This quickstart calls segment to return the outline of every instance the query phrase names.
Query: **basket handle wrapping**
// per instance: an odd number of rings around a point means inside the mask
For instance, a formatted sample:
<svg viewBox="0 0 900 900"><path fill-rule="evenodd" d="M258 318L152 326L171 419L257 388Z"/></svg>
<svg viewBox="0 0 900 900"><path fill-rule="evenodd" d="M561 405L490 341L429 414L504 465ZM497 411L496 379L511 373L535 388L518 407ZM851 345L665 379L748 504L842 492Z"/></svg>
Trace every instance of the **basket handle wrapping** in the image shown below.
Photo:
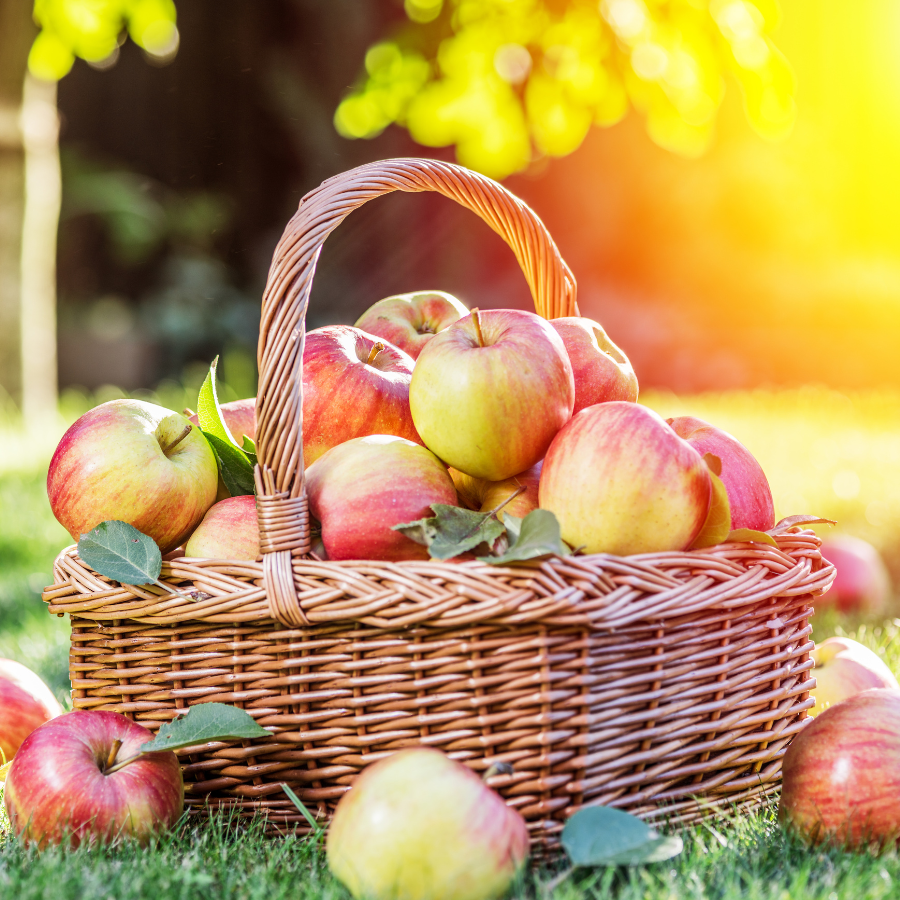
<svg viewBox="0 0 900 900"><path fill-rule="evenodd" d="M258 352L259 384L256 409L258 465L256 471L257 507L266 586L272 616L288 626L308 624L298 604L292 576L291 557L308 553L310 544L302 446L302 358L305 335L305 316L315 270L324 241L350 212L372 199L397 190L407 192L436 191L478 214L513 250L529 285L537 313L547 319L578 314L575 279L539 217L524 203L493 180L461 167L436 160L411 158L373 162L328 179L304 197L275 250L263 299Z"/></svg>

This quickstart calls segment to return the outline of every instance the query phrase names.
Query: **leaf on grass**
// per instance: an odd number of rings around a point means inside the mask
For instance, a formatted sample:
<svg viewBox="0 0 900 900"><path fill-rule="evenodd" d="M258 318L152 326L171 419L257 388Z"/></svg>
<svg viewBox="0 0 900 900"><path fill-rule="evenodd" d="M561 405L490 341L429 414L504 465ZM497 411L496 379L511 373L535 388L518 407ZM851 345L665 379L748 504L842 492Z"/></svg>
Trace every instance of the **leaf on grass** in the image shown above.
<svg viewBox="0 0 900 900"><path fill-rule="evenodd" d="M731 531L731 516L730 505L725 485L715 472L710 467L710 476L712 487L710 505L706 519L700 532L697 537L691 545L690 549L698 549L714 546L721 543L728 538Z"/></svg>
<svg viewBox="0 0 900 900"><path fill-rule="evenodd" d="M480 561L498 565L502 565L519 561L525 561L551 555L562 556L571 554L571 549L562 541L558 519L550 510L536 509L528 513L524 518L513 524L511 532L507 526L511 542L508 550L501 556L478 557ZM514 517L503 517L507 522Z"/></svg>
<svg viewBox="0 0 900 900"><path fill-rule="evenodd" d="M597 806L582 808L568 820L561 835L562 844L574 866L635 865L666 860L682 852L683 846L682 838L661 836L642 820L623 811L606 807Z"/></svg>
<svg viewBox="0 0 900 900"><path fill-rule="evenodd" d="M492 544L506 530L492 513L483 513L444 504L432 504L435 516L393 526L393 530L399 531L417 543L428 547L430 556L435 559L448 559L458 556L482 543Z"/></svg>
<svg viewBox="0 0 900 900"><path fill-rule="evenodd" d="M199 392L197 413L200 426L203 431L231 444L235 447L240 447L231 433L223 417L217 396L216 381L216 373L218 356L211 363L209 372Z"/></svg>
<svg viewBox="0 0 900 900"><path fill-rule="evenodd" d="M752 542L768 544L775 547L779 547L777 543L769 533L745 528L730 531L724 542Z"/></svg>
<svg viewBox="0 0 900 900"><path fill-rule="evenodd" d="M767 533L771 535L778 534L788 531L792 527L808 525L826 524L833 526L837 524L835 521L811 515L801 515L788 516L779 522Z"/></svg>
<svg viewBox="0 0 900 900"><path fill-rule="evenodd" d="M109 520L101 523L86 534L82 535L78 543L78 553L81 559L97 572L115 581L126 584L137 585L157 583L161 570L162 560L159 548L153 540L126 522L115 520Z"/></svg>
<svg viewBox="0 0 900 900"><path fill-rule="evenodd" d="M10 761L0 766L0 784L3 784L6 780L10 769L12 765L12 761Z"/></svg>
<svg viewBox="0 0 900 900"><path fill-rule="evenodd" d="M213 741L248 739L268 737L272 734L257 724L247 712L236 707L220 703L202 703L190 708L186 714L168 723L163 724L154 740L141 745L141 753L180 749Z"/></svg>
<svg viewBox="0 0 900 900"><path fill-rule="evenodd" d="M255 493L253 466L245 453L235 446L211 433L201 429L201 431L208 441L216 458L222 480L231 496L250 495Z"/></svg>

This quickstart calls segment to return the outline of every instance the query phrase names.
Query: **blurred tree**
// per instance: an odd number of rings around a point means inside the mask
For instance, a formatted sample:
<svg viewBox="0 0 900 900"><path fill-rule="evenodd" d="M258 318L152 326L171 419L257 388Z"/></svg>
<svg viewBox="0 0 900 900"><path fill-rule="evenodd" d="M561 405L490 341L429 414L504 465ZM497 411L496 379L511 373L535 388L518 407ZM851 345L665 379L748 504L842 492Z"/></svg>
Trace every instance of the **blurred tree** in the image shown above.
<svg viewBox="0 0 900 900"><path fill-rule="evenodd" d="M365 56L365 74L336 110L334 121L338 132L349 138L372 138L393 122L406 127L417 143L435 147L454 145L459 162L498 178L526 169L537 158L567 156L580 146L592 124L606 127L622 119L631 104L645 115L650 137L663 147L688 157L702 154L711 142L715 117L724 95L724 75L730 72L739 84L750 124L765 138L782 138L790 132L795 116L793 72L770 38L781 14L776 0L560 0L404 0L408 22L391 37L372 46Z"/></svg>

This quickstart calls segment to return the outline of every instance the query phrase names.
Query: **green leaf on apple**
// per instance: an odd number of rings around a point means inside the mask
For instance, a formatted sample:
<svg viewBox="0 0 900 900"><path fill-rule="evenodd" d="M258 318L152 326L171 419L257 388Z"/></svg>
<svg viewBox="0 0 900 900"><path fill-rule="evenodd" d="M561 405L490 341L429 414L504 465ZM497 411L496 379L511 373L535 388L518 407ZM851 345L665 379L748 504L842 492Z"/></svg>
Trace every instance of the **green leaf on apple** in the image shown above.
<svg viewBox="0 0 900 900"><path fill-rule="evenodd" d="M213 434L202 429L201 433L205 436L211 447L216 458L222 480L231 496L250 495L255 494L255 487L253 465L244 451Z"/></svg>
<svg viewBox="0 0 900 900"><path fill-rule="evenodd" d="M762 543L777 547L779 546L770 534L752 529L743 528L729 532L724 542L751 542Z"/></svg>
<svg viewBox="0 0 900 900"><path fill-rule="evenodd" d="M709 473L712 487L710 505L706 519L699 533L689 549L699 549L717 545L728 539L731 532L731 514L730 505L726 489L724 484L711 465ZM707 453L704 458L709 465L709 458L719 463L718 467L721 472L721 464L717 457Z"/></svg>
<svg viewBox="0 0 900 900"><path fill-rule="evenodd" d="M217 395L216 380L216 373L218 356L211 363L209 372L199 392L197 413L200 426L203 431L231 444L236 448L240 447L231 433L223 417Z"/></svg>
<svg viewBox="0 0 900 900"><path fill-rule="evenodd" d="M162 725L154 740L141 745L141 753L178 749L214 741L253 739L271 736L270 732L258 725L246 711L230 705L219 703L202 703L190 708L186 714Z"/></svg>
<svg viewBox="0 0 900 900"><path fill-rule="evenodd" d="M619 865L631 866L667 860L681 853L683 846L682 838L675 836L661 836L641 819L617 809L599 806L584 807L568 819L561 836L562 846L575 867Z"/></svg>
<svg viewBox="0 0 900 900"><path fill-rule="evenodd" d="M838 523L835 521L811 515L805 515L801 514L787 517L781 520L771 529L767 533L771 535L779 534L788 531L790 528L798 526L825 524L833 526Z"/></svg>
<svg viewBox="0 0 900 900"><path fill-rule="evenodd" d="M444 504L432 504L435 516L393 526L393 530L399 531L412 540L427 547L432 558L444 560L456 557L484 543L490 545L506 531L492 512L483 513Z"/></svg>
<svg viewBox="0 0 900 900"><path fill-rule="evenodd" d="M245 434L243 437L243 451L247 456L252 466L257 465L257 458L256 445L254 440Z"/></svg>
<svg viewBox="0 0 900 900"><path fill-rule="evenodd" d="M562 541L559 522L555 515L549 510L535 509L530 512L522 519L504 514L504 519L510 544L508 550L500 556L491 556L479 557L480 561L498 565L525 561L551 555L562 556L571 554L571 549Z"/></svg>

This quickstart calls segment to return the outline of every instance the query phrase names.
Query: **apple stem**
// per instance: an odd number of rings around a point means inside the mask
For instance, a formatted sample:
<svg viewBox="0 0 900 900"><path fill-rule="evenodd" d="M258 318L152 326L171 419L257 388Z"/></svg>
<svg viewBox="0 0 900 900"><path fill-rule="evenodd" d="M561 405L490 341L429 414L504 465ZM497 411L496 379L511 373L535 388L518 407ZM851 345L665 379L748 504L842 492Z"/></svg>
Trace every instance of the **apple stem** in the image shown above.
<svg viewBox="0 0 900 900"><path fill-rule="evenodd" d="M189 418L197 414L196 412L188 407L183 408L183 415Z"/></svg>
<svg viewBox="0 0 900 900"><path fill-rule="evenodd" d="M385 349L385 345L381 342L376 342L372 347L366 362L367 365L371 365L374 361L378 354Z"/></svg>
<svg viewBox="0 0 900 900"><path fill-rule="evenodd" d="M169 455L179 443L185 439L191 431L193 426L191 424L187 424L185 428L174 441L164 447L161 448L164 455L168 457Z"/></svg>
<svg viewBox="0 0 900 900"><path fill-rule="evenodd" d="M104 767L104 772L106 772L114 765L116 757L122 745L122 741L119 739L115 739L112 746Z"/></svg>
<svg viewBox="0 0 900 900"><path fill-rule="evenodd" d="M488 515L495 515L507 505L516 497L526 491L526 486L520 484L517 489L506 498L496 507L488 512Z"/></svg>
<svg viewBox="0 0 900 900"><path fill-rule="evenodd" d="M472 317L477 337L479 347L484 347L485 345L480 320L480 310L476 307L471 310Z"/></svg>
<svg viewBox="0 0 900 900"><path fill-rule="evenodd" d="M116 762L111 768L106 768L103 773L108 776L120 770L129 764L141 758L145 754L139 753L120 761Z"/></svg>

